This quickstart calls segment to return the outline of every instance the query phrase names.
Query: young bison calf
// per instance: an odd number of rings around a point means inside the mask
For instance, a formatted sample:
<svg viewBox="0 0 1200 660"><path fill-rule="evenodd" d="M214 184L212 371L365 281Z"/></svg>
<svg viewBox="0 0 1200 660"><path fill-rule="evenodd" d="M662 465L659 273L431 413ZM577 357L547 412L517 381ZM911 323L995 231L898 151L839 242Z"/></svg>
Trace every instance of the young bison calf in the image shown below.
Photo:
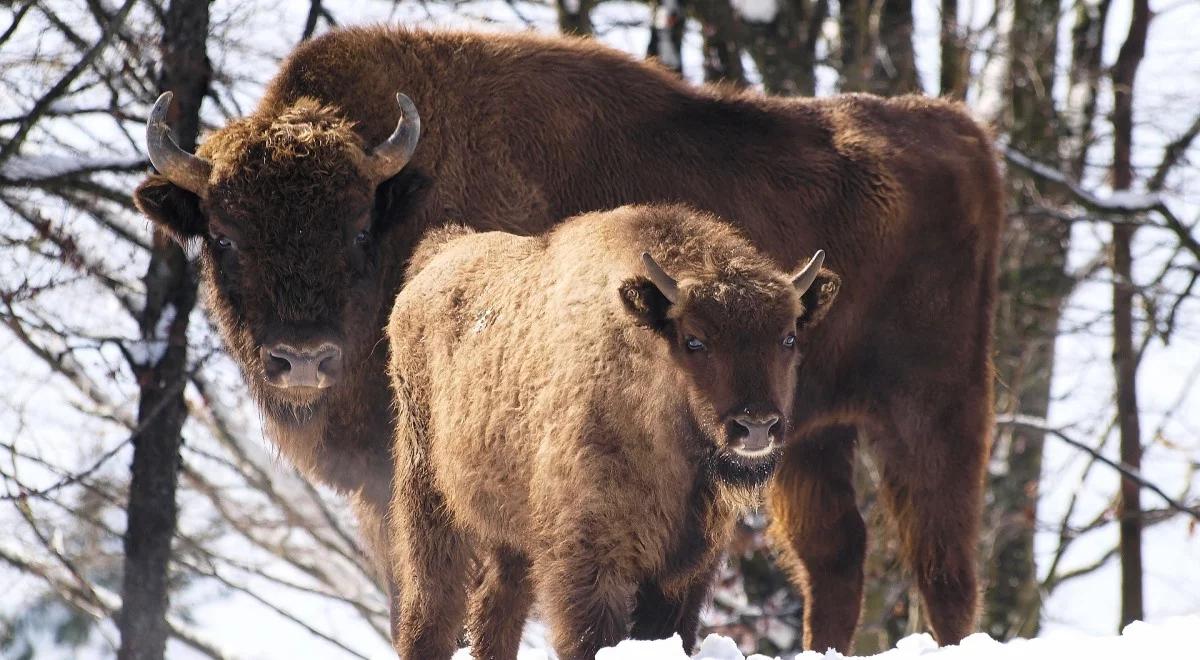
<svg viewBox="0 0 1200 660"><path fill-rule="evenodd" d="M550 626L555 648L563 660L587 659L625 637L639 584L655 583L654 596L638 598L635 636L683 635L687 647L694 642L698 606L739 509L749 504L774 467L789 418L803 342L796 337L822 318L838 289L837 276L823 269L820 251L795 276L783 273L726 224L682 207L625 207L578 217L539 237L443 229L419 246L390 318L391 374L397 406L396 475L393 498L394 642L403 659L449 659L468 606L469 563L482 561L467 620L476 658L516 658L522 627L535 593Z"/></svg>

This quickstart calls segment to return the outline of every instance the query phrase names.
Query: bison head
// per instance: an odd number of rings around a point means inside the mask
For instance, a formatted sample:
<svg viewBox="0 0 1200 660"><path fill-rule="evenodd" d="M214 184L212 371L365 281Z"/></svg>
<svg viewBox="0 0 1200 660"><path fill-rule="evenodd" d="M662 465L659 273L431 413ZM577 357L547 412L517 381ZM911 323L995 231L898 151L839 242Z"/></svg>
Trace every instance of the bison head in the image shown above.
<svg viewBox="0 0 1200 660"><path fill-rule="evenodd" d="M386 297L378 244L387 224L379 184L397 179L416 147L421 125L415 107L406 96L396 95L403 114L393 134L374 149L365 150L352 125L338 110L304 97L276 113L253 115L212 134L194 156L179 148L170 138L164 119L172 96L167 92L155 104L147 126L148 154L159 174L148 177L135 191L136 204L163 230L182 244L199 243L209 306L256 396L266 405L310 412L347 369L354 369L372 352L378 333L379 306Z"/></svg>
<svg viewBox="0 0 1200 660"><path fill-rule="evenodd" d="M840 279L822 266L824 255L820 250L794 276L779 272L755 254L706 265L707 273L675 280L647 252L642 255L646 276L624 281L621 294L627 310L666 342L668 354L686 383L689 412L705 442L717 476L733 483L752 485L760 483L771 474L787 429L793 403L802 334L824 317L838 290Z"/></svg>

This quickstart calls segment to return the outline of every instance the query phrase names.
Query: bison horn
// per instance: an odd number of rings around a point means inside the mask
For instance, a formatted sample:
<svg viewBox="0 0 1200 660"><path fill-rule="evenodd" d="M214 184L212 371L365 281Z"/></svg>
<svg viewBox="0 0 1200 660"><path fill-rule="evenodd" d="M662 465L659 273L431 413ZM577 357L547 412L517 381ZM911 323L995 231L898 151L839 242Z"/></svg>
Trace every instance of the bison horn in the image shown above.
<svg viewBox="0 0 1200 660"><path fill-rule="evenodd" d="M209 162L186 151L179 147L170 136L170 129L165 120L173 98L172 92L165 92L158 98L151 111L146 126L146 141L148 156L153 166L164 176L173 183L202 197L206 196L211 166Z"/></svg>
<svg viewBox="0 0 1200 660"><path fill-rule="evenodd" d="M641 256L644 265L647 271L649 278L652 282L667 299L673 304L677 302L679 296L678 285L675 279L668 275L651 256L648 252L643 252Z"/></svg>
<svg viewBox="0 0 1200 660"><path fill-rule="evenodd" d="M419 114L413 101L403 93L396 93L396 99L401 111L401 116L393 133L388 138L373 149L368 160L368 169L375 182L381 182L393 176L402 170L410 160L416 148L420 135L421 124Z"/></svg>
<svg viewBox="0 0 1200 660"><path fill-rule="evenodd" d="M823 264L825 254L823 250L818 250L808 262L794 278L793 283L797 291L798 295L803 295L811 286L815 280Z"/></svg>

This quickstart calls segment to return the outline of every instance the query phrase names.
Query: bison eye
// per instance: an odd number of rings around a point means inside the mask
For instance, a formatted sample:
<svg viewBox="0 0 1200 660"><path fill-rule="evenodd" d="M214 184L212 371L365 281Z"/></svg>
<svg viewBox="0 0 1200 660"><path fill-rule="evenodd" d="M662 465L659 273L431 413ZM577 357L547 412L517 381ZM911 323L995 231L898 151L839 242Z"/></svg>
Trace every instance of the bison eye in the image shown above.
<svg viewBox="0 0 1200 660"><path fill-rule="evenodd" d="M793 334L789 334L783 339L782 343L784 347L789 348L793 348L796 343L796 336Z"/></svg>
<svg viewBox="0 0 1200 660"><path fill-rule="evenodd" d="M685 339L685 347L692 352L697 352L706 349L705 344L695 337L693 336L687 336Z"/></svg>
<svg viewBox="0 0 1200 660"><path fill-rule="evenodd" d="M223 234L218 234L213 237L214 244L221 250L227 250L235 247L234 242L227 236Z"/></svg>
<svg viewBox="0 0 1200 660"><path fill-rule="evenodd" d="M354 241L355 245L359 246L363 246L368 243L370 239L370 235L367 230L363 230L358 233L355 237Z"/></svg>

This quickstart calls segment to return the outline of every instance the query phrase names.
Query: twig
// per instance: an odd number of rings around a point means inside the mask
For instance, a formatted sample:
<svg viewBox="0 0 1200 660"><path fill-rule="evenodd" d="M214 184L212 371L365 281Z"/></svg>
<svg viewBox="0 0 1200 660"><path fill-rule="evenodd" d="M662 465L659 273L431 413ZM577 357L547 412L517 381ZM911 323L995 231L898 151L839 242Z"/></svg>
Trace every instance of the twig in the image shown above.
<svg viewBox="0 0 1200 660"><path fill-rule="evenodd" d="M1146 478L1138 471L1129 466L1106 457L1084 443L1071 437L1059 429L1049 426L1042 419L1024 415L1007 415L997 418L996 423L1006 425L1022 427L1049 434L1076 448L1089 454L1098 461L1118 471L1125 477L1156 494L1171 508L1200 521L1200 510L1186 506L1176 500Z"/></svg>
<svg viewBox="0 0 1200 660"><path fill-rule="evenodd" d="M89 68L124 23L137 0L126 0L125 4L115 14L107 27L93 45L67 73L44 95L38 100L10 139L0 149L0 166L17 153L33 127L54 102L66 93L72 83L85 71Z"/></svg>

